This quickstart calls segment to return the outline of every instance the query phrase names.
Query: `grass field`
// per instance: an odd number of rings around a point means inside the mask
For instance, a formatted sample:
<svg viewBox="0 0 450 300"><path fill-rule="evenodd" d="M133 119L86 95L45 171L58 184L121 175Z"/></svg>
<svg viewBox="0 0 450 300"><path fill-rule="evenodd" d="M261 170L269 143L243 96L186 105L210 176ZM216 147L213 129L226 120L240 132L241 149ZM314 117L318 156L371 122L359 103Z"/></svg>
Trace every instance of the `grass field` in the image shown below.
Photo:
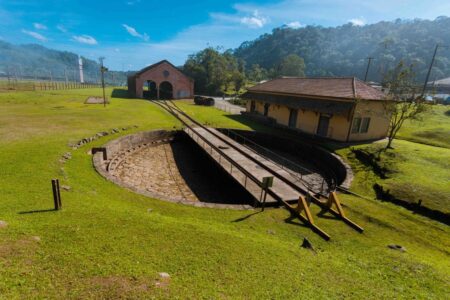
<svg viewBox="0 0 450 300"><path fill-rule="evenodd" d="M424 207L450 214L450 115L448 106L437 105L424 115L422 121L409 121L405 123L398 135L399 139L395 140L393 144L394 148L383 152L376 163L382 168L386 170L386 179L376 175L369 166L360 165L357 169L360 173L356 180L362 180L353 188L364 194L373 193L372 184L377 183L388 189L394 197L414 204L421 200ZM343 149L338 151L339 155L345 156L354 166L359 164L351 149L359 149L371 153L378 153L382 149L386 142L376 142Z"/></svg>
<svg viewBox="0 0 450 300"><path fill-rule="evenodd" d="M393 299L448 299L450 271L450 232L447 226L412 213L393 204L343 195L342 200L349 216L367 230L361 235L333 218L316 217L316 222L332 236L332 241L325 242L301 224L287 220L290 214L284 209L237 211L200 208L169 203L134 194L107 181L94 171L88 151L90 147L101 145L118 136L140 130L180 127L175 119L155 105L146 101L114 98L108 107L82 104L87 96L101 91L89 89L68 91L0 93L0 219L9 224L0 230L0 299L50 298L55 299L173 298L190 299ZM183 102L182 107L197 118L215 126L249 128L218 110L208 107L197 107ZM67 144L98 132L137 124L138 128L102 138L77 150L71 150ZM50 179L57 177L71 187L70 191L62 191L63 211L48 211L52 206ZM354 190L365 192L369 181L376 180L367 172L356 172ZM304 236L310 239L317 252L299 247ZM404 253L387 248L387 244L400 244L408 250ZM73 158L63 164L58 160L69 150ZM169 272L171 279L160 279L158 272ZM362 167L357 161L352 161L355 171ZM395 146L408 144L397 140Z"/></svg>
<svg viewBox="0 0 450 300"><path fill-rule="evenodd" d="M431 110L423 115L422 120L418 121L406 121L397 138L419 143L435 146L450 148L450 106L438 105L434 105Z"/></svg>

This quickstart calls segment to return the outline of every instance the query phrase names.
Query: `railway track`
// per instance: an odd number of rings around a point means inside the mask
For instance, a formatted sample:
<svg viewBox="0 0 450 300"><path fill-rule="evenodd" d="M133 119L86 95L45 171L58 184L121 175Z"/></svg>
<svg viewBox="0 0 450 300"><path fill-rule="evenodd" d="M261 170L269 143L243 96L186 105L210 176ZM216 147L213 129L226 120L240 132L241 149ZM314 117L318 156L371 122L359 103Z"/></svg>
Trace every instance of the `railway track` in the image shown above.
<svg viewBox="0 0 450 300"><path fill-rule="evenodd" d="M205 126L188 115L175 104L171 101L154 101L154 102L179 119L188 130L199 137L220 155L221 155L248 177L263 189L262 181L256 178L244 170L218 147L212 144L200 134L196 130L196 128L209 133L226 145L238 152L272 175L275 180L280 180L298 193L298 206L294 206L285 199L281 197L270 188L265 189L265 192L282 204L294 215L309 226L324 239L329 240L330 236L323 230L316 225L309 209L310 204L314 204L320 207L321 211L320 214L328 212L348 225L359 232L363 232L363 228L346 217L335 191L330 191L328 195L313 192L310 184L297 176L294 176L289 172L282 168L274 168L274 162L266 157L260 155L253 149L249 147L244 148L236 146L237 142L226 139L220 133ZM336 208L333 208L333 203Z"/></svg>

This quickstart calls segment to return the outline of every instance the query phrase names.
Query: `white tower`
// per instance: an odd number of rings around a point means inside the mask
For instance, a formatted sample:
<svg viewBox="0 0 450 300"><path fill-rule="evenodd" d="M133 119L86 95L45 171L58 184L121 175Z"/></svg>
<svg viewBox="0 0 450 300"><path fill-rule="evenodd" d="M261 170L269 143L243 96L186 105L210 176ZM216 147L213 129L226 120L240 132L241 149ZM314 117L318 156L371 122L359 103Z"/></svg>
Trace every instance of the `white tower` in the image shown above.
<svg viewBox="0 0 450 300"><path fill-rule="evenodd" d="M84 83L83 67L83 63L81 58L79 55L78 59L79 65L79 69L80 83Z"/></svg>

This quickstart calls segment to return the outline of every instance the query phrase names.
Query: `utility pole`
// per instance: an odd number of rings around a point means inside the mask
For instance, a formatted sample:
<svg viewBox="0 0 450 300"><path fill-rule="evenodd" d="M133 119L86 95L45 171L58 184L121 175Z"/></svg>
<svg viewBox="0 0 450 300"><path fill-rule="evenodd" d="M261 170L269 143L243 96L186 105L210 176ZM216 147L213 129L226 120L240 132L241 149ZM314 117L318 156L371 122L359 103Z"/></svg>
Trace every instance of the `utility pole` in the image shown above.
<svg viewBox="0 0 450 300"><path fill-rule="evenodd" d="M106 107L106 103L105 88L104 73L109 70L105 67L104 68L103 60L105 59L104 57L100 57L99 59L100 63L101 81L103 92L103 99L104 107Z"/></svg>
<svg viewBox="0 0 450 300"><path fill-rule="evenodd" d="M423 87L421 95L421 97L425 97L424 96L428 82L434 62L437 53L438 47L439 49L439 44L436 44L436 45L432 58L426 77Z"/></svg>
<svg viewBox="0 0 450 300"><path fill-rule="evenodd" d="M371 63L371 61L375 58L371 57L367 57L368 62L366 71L365 75L364 82L367 82L367 79Z"/></svg>

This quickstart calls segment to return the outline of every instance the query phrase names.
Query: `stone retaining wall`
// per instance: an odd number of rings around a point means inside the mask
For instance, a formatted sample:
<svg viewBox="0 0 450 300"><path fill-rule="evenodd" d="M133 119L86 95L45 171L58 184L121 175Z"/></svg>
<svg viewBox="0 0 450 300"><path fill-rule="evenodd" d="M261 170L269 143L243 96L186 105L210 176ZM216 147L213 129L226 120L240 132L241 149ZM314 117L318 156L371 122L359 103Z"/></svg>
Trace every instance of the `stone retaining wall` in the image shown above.
<svg viewBox="0 0 450 300"><path fill-rule="evenodd" d="M188 201L183 199L160 194L150 191L144 191L123 182L109 172L108 167L109 163L119 155L130 153L143 145L158 144L162 141L168 142L172 139L176 138L185 133L181 131L156 130L154 131L146 131L124 136L109 142L103 146L106 150L107 160L103 160L103 152L96 152L93 156L93 165L98 173L110 181L118 185L126 188L132 191L145 196L162 200L190 205L198 207L221 208L241 210L246 209L252 209L250 205L228 204L198 202Z"/></svg>

